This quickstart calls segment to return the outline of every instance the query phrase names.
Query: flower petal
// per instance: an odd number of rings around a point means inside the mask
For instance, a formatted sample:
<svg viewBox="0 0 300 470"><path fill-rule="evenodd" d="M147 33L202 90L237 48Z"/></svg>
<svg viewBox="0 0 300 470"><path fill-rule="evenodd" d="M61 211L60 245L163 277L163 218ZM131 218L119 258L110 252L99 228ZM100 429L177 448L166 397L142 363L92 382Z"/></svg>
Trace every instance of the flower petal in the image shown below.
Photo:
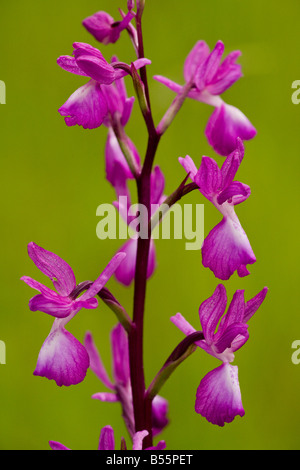
<svg viewBox="0 0 300 470"><path fill-rule="evenodd" d="M213 424L224 426L224 424L232 422L236 415L244 416L245 412L243 408L238 378L238 368L227 363L224 364L208 373L201 381L197 390L195 407L195 411L200 414Z"/></svg>
<svg viewBox="0 0 300 470"><path fill-rule="evenodd" d="M205 41L198 41L188 55L185 61L184 66L184 78L186 82L188 82L193 79L197 70L203 63L208 56L210 52L209 48Z"/></svg>
<svg viewBox="0 0 300 470"><path fill-rule="evenodd" d="M40 311L51 315L58 318L64 318L70 315L74 308L74 303L67 298L66 300L62 298L58 300L52 298L52 299L41 294L40 294L33 297L29 302L29 307L31 311Z"/></svg>
<svg viewBox="0 0 300 470"><path fill-rule="evenodd" d="M243 346L248 339L249 338L249 334L247 330L248 326L244 323L231 323L223 332L219 339L214 343L214 348L218 355L222 353L226 350L224 349L230 348L232 352L236 351L238 349Z"/></svg>
<svg viewBox="0 0 300 470"><path fill-rule="evenodd" d="M110 261L105 268L98 278L93 283L91 286L80 298L81 301L85 301L90 299L99 293L108 281L115 272L118 267L123 261L127 254L119 251Z"/></svg>
<svg viewBox="0 0 300 470"><path fill-rule="evenodd" d="M220 106L216 107L208 122L205 130L205 134L209 143L219 155L228 156L236 147L236 140L238 136L243 140L251 140L256 134L256 130L246 116L236 107L224 103Z"/></svg>
<svg viewBox="0 0 300 470"><path fill-rule="evenodd" d="M201 193L210 200L219 190L221 186L222 180L222 175L220 169L215 160L207 156L203 156L202 158L200 167L194 179L195 183L199 186Z"/></svg>
<svg viewBox="0 0 300 470"><path fill-rule="evenodd" d="M95 344L91 333L87 332L85 336L84 344L89 356L90 362L90 368L106 387L114 391L114 385L111 381L102 362L100 355L97 349Z"/></svg>
<svg viewBox="0 0 300 470"><path fill-rule="evenodd" d="M113 428L110 426L106 426L101 429L98 450L115 450L115 446L114 433Z"/></svg>
<svg viewBox="0 0 300 470"><path fill-rule="evenodd" d="M130 381L129 355L127 335L122 325L120 323L115 327L114 327L111 333L112 356L113 358L113 370L114 374L115 382L124 386L131 382Z"/></svg>
<svg viewBox="0 0 300 470"><path fill-rule="evenodd" d="M64 327L58 327L51 332L44 342L39 354L37 364L34 375L48 378L50 380L55 380L58 386L68 386L80 383L84 380L89 364L89 357L87 352L83 345L70 333Z"/></svg>
<svg viewBox="0 0 300 470"><path fill-rule="evenodd" d="M58 112L63 116L65 116L65 123L69 126L79 125L86 129L93 129L99 127L102 123L107 114L107 104L99 84L91 79L88 83L77 89L59 109Z"/></svg>
<svg viewBox="0 0 300 470"><path fill-rule="evenodd" d="M198 171L198 170L195 164L192 159L189 155L188 156L187 154L185 158L179 157L179 162L183 167L188 174L192 181L194 182L195 177Z"/></svg>
<svg viewBox="0 0 300 470"><path fill-rule="evenodd" d="M238 220L234 221L229 218L223 218L221 222L213 228L204 241L202 248L202 258L203 266L211 269L216 277L222 280L228 280L235 271L238 270L238 274L240 274L239 268L248 264L253 264L256 260L256 259L248 239Z"/></svg>
<svg viewBox="0 0 300 470"><path fill-rule="evenodd" d="M225 287L220 283L216 288L212 296L207 299L200 305L199 310L199 314L200 322L202 327L205 340L208 344L212 344L214 340L215 331L218 323L225 311L227 302L227 298L226 291Z"/></svg>
<svg viewBox="0 0 300 470"><path fill-rule="evenodd" d="M197 72L195 76L195 83L199 92L212 82L216 74L220 64L221 58L223 54L224 50L224 45L222 41L218 41L215 47L206 59L202 66L198 68Z"/></svg>
<svg viewBox="0 0 300 470"><path fill-rule="evenodd" d="M53 450L72 450L68 448L62 444L58 442L54 441L49 441L50 448Z"/></svg>
<svg viewBox="0 0 300 470"><path fill-rule="evenodd" d="M149 434L148 431L144 430L142 431L136 432L133 437L133 445L132 450L142 450L143 448L143 439Z"/></svg>
<svg viewBox="0 0 300 470"><path fill-rule="evenodd" d="M227 201L231 204L236 205L245 201L250 195L251 194L251 190L249 186L240 182L236 181L234 181L225 189L218 195L217 200L218 204L221 205L225 202Z"/></svg>
<svg viewBox="0 0 300 470"><path fill-rule="evenodd" d="M115 393L103 392L99 392L92 395L92 398L95 399L105 402L109 402L111 403L118 402L120 401L117 394Z"/></svg>
<svg viewBox="0 0 300 470"><path fill-rule="evenodd" d="M120 33L118 30L115 34L112 26L115 21L109 14L103 11L99 11L83 20L82 24L86 28L89 33L93 35L96 40L106 45L107 44L116 42L119 39Z"/></svg>
<svg viewBox="0 0 300 470"><path fill-rule="evenodd" d="M264 289L258 293L255 297L246 302L245 308L245 312L243 320L246 324L250 319L255 313L263 302L265 298L268 291L268 287L264 287Z"/></svg>
<svg viewBox="0 0 300 470"><path fill-rule="evenodd" d="M31 242L28 246L28 253L30 257L36 266L47 276L51 279L55 287L59 293L63 296L68 296L76 286L76 282L74 274L72 269L65 261L55 254L42 248L35 244L36 243Z"/></svg>
<svg viewBox="0 0 300 470"><path fill-rule="evenodd" d="M168 425L169 421L167 416L168 412L168 401L164 398L158 395L156 395L153 400L152 405L152 432L153 436L157 435Z"/></svg>
<svg viewBox="0 0 300 470"><path fill-rule="evenodd" d="M45 286L39 282L29 277L25 276L21 277L21 279L28 285L33 288L37 290L47 298L59 301L60 298L61 300L61 296L54 291Z"/></svg>
<svg viewBox="0 0 300 470"><path fill-rule="evenodd" d="M60 56L57 60L57 64L63 69L71 73L78 75L84 76L88 76L78 65L75 58L71 56L66 55L64 56Z"/></svg>

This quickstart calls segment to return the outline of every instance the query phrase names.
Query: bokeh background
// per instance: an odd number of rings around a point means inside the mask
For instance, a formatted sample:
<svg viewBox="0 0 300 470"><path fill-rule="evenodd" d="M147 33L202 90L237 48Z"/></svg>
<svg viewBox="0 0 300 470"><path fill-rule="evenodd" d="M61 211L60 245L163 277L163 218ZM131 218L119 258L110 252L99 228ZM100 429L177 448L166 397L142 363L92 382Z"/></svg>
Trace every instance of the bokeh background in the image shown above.
<svg viewBox="0 0 300 470"><path fill-rule="evenodd" d="M52 319L44 313L28 311L28 301L35 293L18 279L24 274L48 282L27 256L27 243L33 241L64 258L73 268L78 282L96 277L120 245L118 240L100 241L96 235L96 209L99 204L115 200L114 191L105 179L104 148L107 131L104 127L91 131L67 127L57 110L86 79L63 72L55 63L58 56L72 53L72 42L80 41L98 45L81 25L82 19L102 9L118 19L118 7L126 8L126 0L19 1L1 3L0 30L0 77L7 85L7 103L0 106L1 166L1 286L0 339L6 343L6 364L0 366L0 449L49 449L48 440L58 440L73 449L97 449L100 428L109 423L114 427L117 442L126 435L118 404L104 404L91 399L91 394L106 390L90 370L84 382L76 386L59 388L53 381L33 376L38 352L51 327ZM292 363L292 342L300 338L299 295L299 193L300 107L292 103L292 82L300 78L299 45L299 1L288 0L279 8L270 2L229 0L197 1L147 0L143 23L146 55L153 63L148 69L151 97L156 123L161 118L173 98L173 94L151 78L155 74L165 75L182 84L183 61L197 40L204 39L212 48L220 38L225 44L227 53L240 48L244 77L222 96L227 102L240 108L258 129L257 137L246 144L246 154L237 178L251 186L252 196L236 210L258 260L248 277L241 279L234 275L226 284L229 300L236 289L244 289L248 300L265 286L270 287L266 301L250 322L250 339L236 355L245 414L223 428L216 427L194 412L194 398L200 379L220 363L198 350L175 372L160 393L169 400L170 424L162 435L169 449L299 449L299 416L300 366ZM210 271L202 266L200 251L185 251L184 240L156 240L158 267L148 286L145 331L145 371L148 384L182 336L168 319L179 311L197 328L199 304L212 294L218 282ZM204 129L212 108L188 99L161 142L156 160L166 175L166 195L175 189L185 175L177 157L189 154L198 165L202 155L212 156L221 164L223 160L206 143ZM69 325L69 330L81 341L86 330L92 331L105 365L111 371L109 333L117 321L104 304L94 311L82 311ZM122 60L129 63L135 57L129 39L124 32L117 45L99 46L108 60L115 53ZM143 157L145 149L145 127L137 105L127 129ZM205 203L205 235L220 219L218 212L194 191L182 203ZM112 279L107 285L130 313L132 307L133 287L125 288ZM132 83L127 79L128 93L133 94Z"/></svg>

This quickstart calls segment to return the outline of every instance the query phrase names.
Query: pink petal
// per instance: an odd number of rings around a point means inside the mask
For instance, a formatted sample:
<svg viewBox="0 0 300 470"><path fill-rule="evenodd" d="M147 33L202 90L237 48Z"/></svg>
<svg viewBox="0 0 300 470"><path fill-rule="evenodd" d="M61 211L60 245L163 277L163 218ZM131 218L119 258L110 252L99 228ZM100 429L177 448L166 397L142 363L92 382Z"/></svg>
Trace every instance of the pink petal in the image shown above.
<svg viewBox="0 0 300 470"><path fill-rule="evenodd" d="M144 430L145 431L140 431L134 434L133 439L133 445L132 450L142 450L143 448L143 439L149 434L148 431Z"/></svg>
<svg viewBox="0 0 300 470"><path fill-rule="evenodd" d="M40 294L33 297L29 302L29 307L31 311L40 311L48 314L58 318L64 318L70 315L74 308L74 303L68 298L65 299L61 297L61 299L57 300L52 298L52 299L41 294Z"/></svg>
<svg viewBox="0 0 300 470"><path fill-rule="evenodd" d="M264 289L258 293L255 297L246 302L245 308L245 312L243 320L246 324L250 319L256 312L264 300L268 291L268 287L264 287Z"/></svg>
<svg viewBox="0 0 300 470"><path fill-rule="evenodd" d="M197 175L198 169L192 159L189 155L185 155L187 156L185 158L179 157L179 159L178 159L180 163L183 167L188 174L189 172L189 176L194 183L196 173Z"/></svg>
<svg viewBox="0 0 300 470"><path fill-rule="evenodd" d="M126 243L122 245L119 251L126 253L126 257L122 264L117 268L115 272L115 276L118 281L126 286L128 286L133 282L135 275L136 256L137 250L137 239L129 239Z"/></svg>
<svg viewBox="0 0 300 470"><path fill-rule="evenodd" d="M57 290L62 296L68 296L73 290L76 286L76 282L75 277L73 271L69 265L62 259L58 256L51 252L46 250L31 242L28 246L28 253L30 257L37 267L47 276L53 281L54 286Z"/></svg>
<svg viewBox="0 0 300 470"><path fill-rule="evenodd" d="M98 278L94 282L91 286L80 298L81 301L85 301L90 299L99 293L108 281L113 274L114 274L116 270L123 261L127 254L123 252L118 252L110 261Z"/></svg>
<svg viewBox="0 0 300 470"><path fill-rule="evenodd" d="M49 441L50 448L53 450L72 450L68 448L62 444L58 442L54 441Z"/></svg>
<svg viewBox="0 0 300 470"><path fill-rule="evenodd" d="M229 155L236 147L236 140L238 137L243 140L251 140L256 134L256 130L247 118L239 109L227 104L223 104L216 108L208 121L205 132L207 138L209 143L214 149L218 153L225 156Z"/></svg>
<svg viewBox="0 0 300 470"><path fill-rule="evenodd" d="M85 336L84 344L89 356L90 362L90 368L101 381L108 389L114 390L114 385L109 378L98 351L95 344L91 333L87 332Z"/></svg>
<svg viewBox="0 0 300 470"><path fill-rule="evenodd" d="M187 83L194 77L197 70L203 63L208 56L210 52L209 48L205 41L198 41L188 55L185 61L184 66L184 78Z"/></svg>
<svg viewBox="0 0 300 470"><path fill-rule="evenodd" d="M25 276L24 276L20 278L28 285L34 289L38 290L44 296L54 300L59 301L62 297L54 291L45 286L39 282L29 277Z"/></svg>
<svg viewBox="0 0 300 470"><path fill-rule="evenodd" d="M113 361L113 370L114 374L115 382L124 386L128 385L130 382L129 354L128 345L128 341L126 332L121 324L116 324L118 325L112 329L111 336L112 353Z"/></svg>
<svg viewBox="0 0 300 470"><path fill-rule="evenodd" d="M98 450L115 450L115 446L114 433L113 428L110 426L106 426L102 428L100 435Z"/></svg>
<svg viewBox="0 0 300 470"><path fill-rule="evenodd" d="M88 76L78 65L75 58L67 55L65 56L60 56L57 60L57 64L63 69L71 73L78 75L84 76Z"/></svg>
<svg viewBox="0 0 300 470"><path fill-rule="evenodd" d="M109 402L111 403L118 402L120 401L117 394L115 393L104 392L100 392L92 395L92 398L95 399L105 402Z"/></svg>
<svg viewBox="0 0 300 470"><path fill-rule="evenodd" d="M101 84L110 84L114 81L116 77L116 73L114 68L102 57L100 58L95 56L89 55L81 55L76 57L76 61L81 70L82 70L90 77L94 80Z"/></svg>
<svg viewBox="0 0 300 470"><path fill-rule="evenodd" d="M56 382L58 386L68 386L80 383L84 380L89 364L89 357L87 351L76 338L63 327L58 327L51 332L44 342L39 354L37 365L33 375L45 377Z"/></svg>
<svg viewBox="0 0 300 470"><path fill-rule="evenodd" d="M226 308L227 302L227 298L226 291L225 287L220 283L216 288L212 296L207 299L200 305L199 310L199 315L200 321L205 339L208 344L212 344L213 343L215 331L220 319L224 313Z"/></svg>
<svg viewBox="0 0 300 470"><path fill-rule="evenodd" d="M219 167L216 162L211 158L203 155L200 167L194 179L195 183L198 185L201 192L204 196L210 199L218 192L222 182L222 175Z"/></svg>
<svg viewBox="0 0 300 470"><path fill-rule="evenodd" d="M197 390L195 407L195 411L200 414L213 424L224 426L224 424L232 422L236 415L244 416L245 412L243 408L240 389L238 379L238 368L227 363L224 364L208 373L201 381Z"/></svg>

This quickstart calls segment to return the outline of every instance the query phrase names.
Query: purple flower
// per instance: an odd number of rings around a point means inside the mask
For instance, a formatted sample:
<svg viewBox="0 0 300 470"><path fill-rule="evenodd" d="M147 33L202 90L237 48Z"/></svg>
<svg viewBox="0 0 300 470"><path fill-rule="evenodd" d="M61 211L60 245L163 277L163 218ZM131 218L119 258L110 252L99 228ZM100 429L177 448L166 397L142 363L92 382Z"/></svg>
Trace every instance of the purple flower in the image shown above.
<svg viewBox="0 0 300 470"><path fill-rule="evenodd" d="M201 193L220 211L223 216L222 221L216 226L211 231L204 241L202 248L202 261L204 266L210 268L216 277L223 280L228 280L236 270L240 277L246 276L250 273L245 265L254 263L256 259L246 235L235 212L234 206L242 202L248 198L250 194L250 187L233 179L242 161L244 153L243 145L241 140L237 139L237 149L227 157L220 169L215 161L211 157L203 156L199 170L198 171L192 159L188 156L178 159L191 178L198 186Z"/></svg>
<svg viewBox="0 0 300 470"><path fill-rule="evenodd" d="M138 238L138 234L132 237L122 245L119 251L126 253L126 258L124 261L115 272L115 276L118 281L127 286L131 284L135 276L135 272ZM152 208L156 208L163 202L165 198L163 194L165 182L164 176L158 165L153 170L151 177L151 190L150 203ZM121 184L115 187L117 194L119 195L119 200L113 204L119 211L122 217L130 227L135 218L130 209L131 207L129 193L126 184ZM154 271L156 266L156 260L155 245L153 239L151 239L149 253L147 278L150 278ZM126 204L122 204L123 200L127 202ZM125 198L120 197L121 196L125 196Z"/></svg>
<svg viewBox="0 0 300 470"><path fill-rule="evenodd" d="M126 255L121 253L114 256L102 273L81 297L75 298L73 294L76 287L76 281L73 271L69 265L57 255L42 248L32 242L28 244L28 254L39 270L51 279L56 291L50 289L32 278L25 276L21 278L27 285L41 292L30 300L29 307L31 311L41 311L55 317L53 325L40 351L34 375L45 377L55 380L58 386L67 386L81 382L84 378L89 365L88 353L81 343L70 333L65 329L65 325L83 308L94 309L99 305L95 297L113 274Z"/></svg>
<svg viewBox="0 0 300 470"><path fill-rule="evenodd" d="M256 134L256 130L243 113L238 109L230 105L226 104L220 96L226 90L242 76L241 67L236 61L242 52L233 50L221 63L221 58L224 51L224 44L219 40L211 53L205 41L198 41L185 60L184 69L184 78L186 82L191 84L191 89L187 96L215 107L215 109L207 124L205 133L209 143L218 154L226 156L234 150L237 137L246 140L252 139ZM182 91L182 86L162 76L156 76L153 78L162 83L178 94Z"/></svg>
<svg viewBox="0 0 300 470"><path fill-rule="evenodd" d="M122 326L119 324L111 331L111 338L113 365L113 381L111 381L102 362L100 355L94 343L91 333L87 332L85 338L85 346L90 358L90 368L100 380L111 392L100 392L93 395L92 398L107 402L119 402L122 407L122 415L130 435L133 437L135 433L135 429L130 376L128 348L128 341L127 336ZM163 398L158 396L153 400L152 407L153 429L153 436L159 434L168 423L167 415L168 409L168 402Z"/></svg>
<svg viewBox="0 0 300 470"><path fill-rule="evenodd" d="M65 70L74 74L89 77L90 81L75 91L58 111L63 116L65 116L65 121L68 126L73 126L77 124L89 129L97 128L103 123L110 109L109 104L106 100L107 92L103 92L102 85L109 85L127 75L130 69L126 69L126 64L123 64L124 68L118 68L119 62L114 61L110 64L107 62L99 50L85 43L73 43L74 50L73 53L74 57L70 56L60 56L57 61L58 65ZM148 59L138 59L133 63L137 69L151 63Z"/></svg>
<svg viewBox="0 0 300 470"><path fill-rule="evenodd" d="M98 450L103 450L107 451L111 450L115 450L115 442L114 431L111 426L107 425L101 429L99 441ZM143 450L143 439L149 434L145 429L144 431L140 431L134 434L133 439L133 443L132 450ZM59 442L54 441L49 441L50 448L53 450L71 450ZM165 449L166 445L164 441L159 441L157 445L154 447L152 447L145 450L161 450Z"/></svg>
<svg viewBox="0 0 300 470"><path fill-rule="evenodd" d="M93 35L96 40L106 45L110 43L115 43L119 39L121 32L127 28L130 22L135 16L134 12L130 10L124 18L120 21L116 21L107 13L103 11L100 11L87 18L83 21L83 25L87 30L87 31Z"/></svg>
<svg viewBox="0 0 300 470"><path fill-rule="evenodd" d="M264 300L268 290L266 287L253 298L245 303L243 290L236 290L226 314L224 315L227 303L226 289L220 283L215 290L214 294L200 305L199 316L203 332L204 339L194 343L222 362L222 365L208 373L201 381L196 394L195 410L213 424L221 426L232 421L238 415L243 416L245 412L242 403L238 377L238 367L230 364L234 359L234 352L241 348L249 338L247 321L252 317ZM184 334L188 335L196 331L179 312L171 320Z"/></svg>

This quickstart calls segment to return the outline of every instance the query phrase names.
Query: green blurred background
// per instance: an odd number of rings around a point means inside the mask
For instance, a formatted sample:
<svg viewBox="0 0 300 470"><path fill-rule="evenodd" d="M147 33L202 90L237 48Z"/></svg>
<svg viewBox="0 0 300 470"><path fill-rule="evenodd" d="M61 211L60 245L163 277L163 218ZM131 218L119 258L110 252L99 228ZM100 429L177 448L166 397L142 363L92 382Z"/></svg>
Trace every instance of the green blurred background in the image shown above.
<svg viewBox="0 0 300 470"><path fill-rule="evenodd" d="M61 256L73 267L78 282L97 277L121 243L116 240L100 241L96 236L96 209L99 204L114 200L114 191L105 180L103 153L107 131L104 127L89 132L78 127L68 128L57 110L86 79L62 71L55 63L58 56L72 53L72 42L80 41L98 45L81 25L82 19L102 9L118 18L118 7L126 8L126 0L51 1L1 2L0 31L1 58L0 77L7 85L7 104L0 106L2 230L0 338L6 345L6 364L0 366L0 449L49 449L48 440L57 440L74 449L97 449L100 428L108 423L114 427L117 441L126 433L117 404L105 404L91 399L91 394L106 390L90 370L85 381L77 386L60 388L53 382L32 375L39 350L51 327L52 319L44 313L28 311L28 301L35 293L18 279L24 274L50 285L27 256L27 244L32 241ZM236 289L245 289L245 299L251 298L266 285L270 288L266 301L250 322L250 339L236 355L245 414L223 428L215 427L194 412L195 392L201 378L220 363L198 350L176 371L162 390L162 395L170 401L170 424L162 435L169 449L299 449L299 410L300 366L292 363L292 342L300 338L299 301L299 191L300 107L291 103L292 81L300 79L299 40L299 1L286 0L283 6L255 0L251 2L214 0L208 1L147 0L144 18L145 51L152 64L148 69L153 110L158 123L174 95L150 77L159 73L181 83L184 59L197 40L204 39L212 49L218 39L224 41L226 54L240 48L244 77L223 95L225 101L240 108L258 129L257 137L246 144L246 154L237 178L251 186L252 196L236 210L258 260L248 277L241 279L234 275L226 284L229 300ZM199 304L212 293L218 282L208 269L202 267L200 251L185 251L184 240L156 240L158 268L148 286L145 332L145 371L148 384L182 336L168 319L179 311L197 328ZM203 131L212 108L189 99L161 142L156 160L166 175L166 195L174 189L185 175L177 157L189 154L198 165L203 154L214 157L221 164L223 160L208 146ZM116 320L104 304L96 310L81 312L67 327L81 341L86 330L92 331L106 367L111 371L109 334ZM117 45L99 46L108 60L115 53L122 61L129 62L135 57L129 39L124 32ZM145 127L136 106L127 130L143 156L145 149ZM129 312L132 308L132 287L125 288L112 279L108 286ZM205 235L220 220L220 216L209 203L205 204ZM205 203L200 194L191 193L183 203ZM129 94L133 93L131 83L127 78Z"/></svg>

